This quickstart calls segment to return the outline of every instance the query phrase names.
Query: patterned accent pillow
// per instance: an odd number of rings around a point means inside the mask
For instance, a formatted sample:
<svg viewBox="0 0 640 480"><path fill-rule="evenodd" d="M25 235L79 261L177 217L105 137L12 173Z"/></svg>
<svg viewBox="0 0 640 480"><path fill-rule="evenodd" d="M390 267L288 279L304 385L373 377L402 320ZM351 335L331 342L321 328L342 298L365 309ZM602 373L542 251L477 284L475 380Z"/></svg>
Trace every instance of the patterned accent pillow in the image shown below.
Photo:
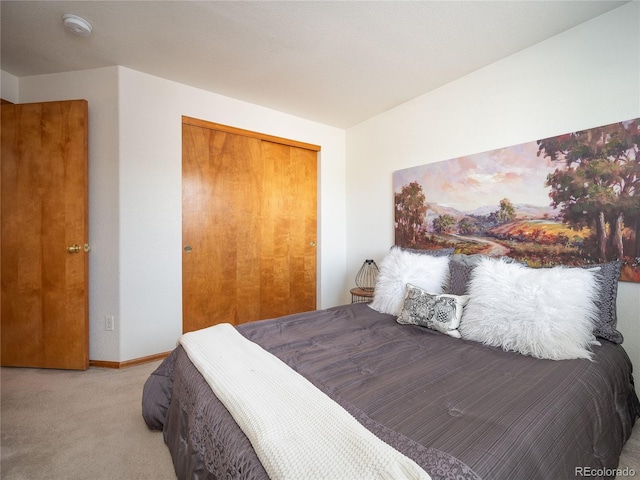
<svg viewBox="0 0 640 480"><path fill-rule="evenodd" d="M458 330L463 312L463 308L470 298L466 295L460 296L445 294L433 294L411 284L407 284L403 307L397 319L397 323L420 325L456 338L462 338Z"/></svg>
<svg viewBox="0 0 640 480"><path fill-rule="evenodd" d="M623 343L623 336L617 329L617 313L616 306L618 283L621 271L622 262L617 261L607 263L581 266L582 268L590 270L595 269L597 279L599 283L599 294L594 301L599 310L598 318L594 327L594 335L618 344Z"/></svg>

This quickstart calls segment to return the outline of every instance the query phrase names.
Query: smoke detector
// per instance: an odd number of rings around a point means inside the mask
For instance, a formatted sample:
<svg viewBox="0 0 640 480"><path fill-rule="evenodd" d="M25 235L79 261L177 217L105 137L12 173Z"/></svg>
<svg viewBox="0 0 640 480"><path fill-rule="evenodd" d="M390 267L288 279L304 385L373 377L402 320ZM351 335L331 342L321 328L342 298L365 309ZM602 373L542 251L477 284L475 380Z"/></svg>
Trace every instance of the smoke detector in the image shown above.
<svg viewBox="0 0 640 480"><path fill-rule="evenodd" d="M70 14L64 14L63 17L63 22L66 29L72 33L79 36L88 36L92 33L92 28L91 24L84 19L76 15Z"/></svg>

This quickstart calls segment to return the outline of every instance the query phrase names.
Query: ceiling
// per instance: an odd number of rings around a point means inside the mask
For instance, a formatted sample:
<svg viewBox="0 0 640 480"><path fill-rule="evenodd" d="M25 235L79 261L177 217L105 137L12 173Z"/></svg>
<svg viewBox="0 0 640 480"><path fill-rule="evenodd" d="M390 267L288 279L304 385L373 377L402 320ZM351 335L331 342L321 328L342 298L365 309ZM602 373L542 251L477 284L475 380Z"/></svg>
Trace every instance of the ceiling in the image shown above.
<svg viewBox="0 0 640 480"><path fill-rule="evenodd" d="M347 128L622 5L627 1L570 0L446 1L58 1L0 1L1 26L1 69L18 77L118 65L336 127ZM79 15L91 23L94 32L88 37L77 37L63 28L62 15L68 13Z"/></svg>

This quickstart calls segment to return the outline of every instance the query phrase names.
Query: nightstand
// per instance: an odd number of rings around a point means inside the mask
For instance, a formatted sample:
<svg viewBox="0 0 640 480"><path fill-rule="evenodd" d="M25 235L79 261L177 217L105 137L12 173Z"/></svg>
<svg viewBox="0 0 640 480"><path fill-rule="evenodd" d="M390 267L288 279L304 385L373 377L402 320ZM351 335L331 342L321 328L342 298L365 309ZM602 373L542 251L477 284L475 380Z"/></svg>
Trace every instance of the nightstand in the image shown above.
<svg viewBox="0 0 640 480"><path fill-rule="evenodd" d="M370 303L373 299L374 290L365 290L361 288L357 287L351 289L350 292L352 296L352 303Z"/></svg>

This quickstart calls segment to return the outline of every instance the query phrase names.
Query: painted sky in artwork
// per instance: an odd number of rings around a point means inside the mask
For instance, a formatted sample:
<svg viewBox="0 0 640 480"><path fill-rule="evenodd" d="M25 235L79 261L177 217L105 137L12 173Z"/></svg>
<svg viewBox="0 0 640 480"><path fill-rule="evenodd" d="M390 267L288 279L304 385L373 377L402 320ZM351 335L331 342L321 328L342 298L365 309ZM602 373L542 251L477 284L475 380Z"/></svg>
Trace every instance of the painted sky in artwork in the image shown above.
<svg viewBox="0 0 640 480"><path fill-rule="evenodd" d="M506 197L514 204L526 204L538 206L549 206L550 202L548 195L550 189L544 186L547 175L563 164L554 164L547 158L536 156L538 144L534 141L519 145L420 166L394 172L394 192L400 192L403 186L415 181L422 185L427 203L435 202L439 205L454 208L463 212L468 212L482 206L499 205L500 200Z"/></svg>

